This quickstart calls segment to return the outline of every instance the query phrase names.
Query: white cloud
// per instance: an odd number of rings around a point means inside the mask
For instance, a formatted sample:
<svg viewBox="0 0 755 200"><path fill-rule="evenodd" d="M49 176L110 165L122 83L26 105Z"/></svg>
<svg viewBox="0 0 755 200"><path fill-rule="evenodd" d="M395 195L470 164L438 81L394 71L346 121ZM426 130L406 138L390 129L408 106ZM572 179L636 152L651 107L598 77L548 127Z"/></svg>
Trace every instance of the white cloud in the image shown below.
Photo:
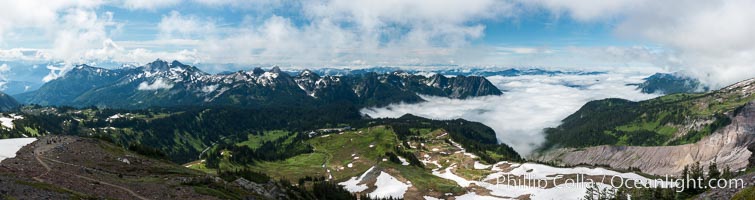
<svg viewBox="0 0 755 200"><path fill-rule="evenodd" d="M609 1L597 0L578 1L560 0L537 0L533 1L523 1L523 4L542 7L552 11L557 14L566 14L576 19L588 22L601 22L614 24L616 34L622 37L653 42L662 45L670 51L665 54L666 58L651 58L660 66L666 66L685 71L717 87L755 76L755 42L752 37L755 33L755 24L751 23L755 16L755 12L751 12L755 5L755 1L747 0L727 0L693 1L678 0L668 1L630 0Z"/></svg>
<svg viewBox="0 0 755 200"><path fill-rule="evenodd" d="M193 16L182 16L179 12L175 11L171 11L169 15L163 17L158 26L159 33L161 38L193 38L201 36L213 35L217 28L214 22L207 20L202 20L197 17Z"/></svg>
<svg viewBox="0 0 755 200"><path fill-rule="evenodd" d="M10 71L10 67L5 63L4 62L1 66L0 64L0 90L4 90L6 89L7 77L6 73Z"/></svg>
<svg viewBox="0 0 755 200"><path fill-rule="evenodd" d="M28 28L34 28L47 29L52 27L58 22L59 12L68 9L90 9L101 5L103 2L99 0L91 0L73 1L65 0L57 1L35 0L27 0L23 1L0 1L0 42L3 42L7 36L18 37L12 32L17 29Z"/></svg>
<svg viewBox="0 0 755 200"><path fill-rule="evenodd" d="M407 113L435 119L450 119L461 118L486 124L495 130L499 140L511 146L520 153L526 156L541 144L544 140L543 129L547 127L554 127L560 124L560 120L573 113L588 101L611 97L638 100L651 98L656 95L642 94L632 86L627 86L626 83L640 83L642 78L647 77L648 72L625 71L615 71L607 74L583 76L574 75L562 76L551 76L488 77L498 88L505 90L503 96L489 96L462 100L437 97L426 97L427 102L416 104L397 104L382 108L375 108L363 109L362 112L373 117L398 117Z"/></svg>
<svg viewBox="0 0 755 200"><path fill-rule="evenodd" d="M41 51L36 49L14 48L12 49L0 49L0 60L7 61L30 61L49 60L51 56Z"/></svg>
<svg viewBox="0 0 755 200"><path fill-rule="evenodd" d="M132 9L136 9L155 10L161 8L163 8L173 6L178 4L182 1L180 0L124 0L123 5L127 8Z"/></svg>
<svg viewBox="0 0 755 200"><path fill-rule="evenodd" d="M413 1L393 0L376 1L366 0L320 0L298 1L265 0L257 1L227 0L197 0L191 1L171 0L155 1L133 0L106 1L98 0L72 1L65 0L57 1L30 0L0 2L0 47L7 41L15 41L32 36L52 46L33 49L18 47L0 50L0 59L43 60L63 61L69 65L95 59L134 62L126 59L152 60L158 56L164 59L171 57L184 58L210 63L308 65L312 66L335 65L392 65L442 63L531 66L538 65L563 67L567 65L629 65L651 63L660 67L684 71L716 86L755 76L755 41L749 38L755 34L755 26L751 22L755 14L749 10L755 6L755 2L749 0L673 1L627 0L608 1L600 0L583 0L579 1L559 0L504 1L496 0L417 0ZM604 23L620 37L640 44L665 49L661 53L653 49L629 47L554 47L512 46L500 48L474 43L485 36L486 23L504 20L516 21L520 17L530 17L530 11L542 12L550 11L558 17L567 16L584 23ZM192 13L175 11L165 14L156 28L158 32L155 38L135 41L113 41L112 35L124 22L111 19L114 14L103 10L112 5L133 9L160 10L168 8L178 10L180 2L211 9L219 8L234 14L248 14L242 24L224 20L222 16L213 18ZM28 34L29 29L36 34Z"/></svg>
<svg viewBox="0 0 755 200"><path fill-rule="evenodd" d="M143 90L147 91L152 90L169 89L173 87L174 85L169 81L168 81L160 79L156 80L151 84L146 81L139 84L137 89L139 90Z"/></svg>
<svg viewBox="0 0 755 200"><path fill-rule="evenodd" d="M321 1L301 1L301 8L302 15L295 25L292 18L277 15L248 17L238 26L225 28L222 32L214 32L208 30L218 30L217 21L184 15L175 11L164 17L160 27L163 40L192 38L199 42L199 51L211 60L223 63L280 63L317 65L326 64L350 64L355 62L375 64L416 63L434 63L439 59L445 62L455 55L457 49L469 46L471 40L482 38L485 27L481 21L511 14L512 6L501 1L487 0L453 1L359 1L325 0ZM274 8L282 3L275 1L267 1L256 6L265 5ZM211 1L203 3L227 5L236 3Z"/></svg>

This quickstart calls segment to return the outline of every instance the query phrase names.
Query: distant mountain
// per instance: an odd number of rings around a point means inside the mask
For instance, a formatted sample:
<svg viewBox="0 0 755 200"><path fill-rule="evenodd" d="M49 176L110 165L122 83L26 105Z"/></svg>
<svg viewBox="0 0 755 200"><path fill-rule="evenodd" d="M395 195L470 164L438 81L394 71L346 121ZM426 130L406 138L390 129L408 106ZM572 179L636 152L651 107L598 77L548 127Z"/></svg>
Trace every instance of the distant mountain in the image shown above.
<svg viewBox="0 0 755 200"><path fill-rule="evenodd" d="M675 73L657 73L646 78L645 78L643 83L637 84L637 87L641 92L646 93L675 94L676 93L694 93L705 92L709 90L709 88L701 83L699 80L694 78Z"/></svg>
<svg viewBox="0 0 755 200"><path fill-rule="evenodd" d="M41 81L37 82L25 81L14 81L10 80L12 81L7 81L4 85L4 89L1 91L3 92L10 95L14 95L23 93L36 90L40 88L43 83Z"/></svg>
<svg viewBox="0 0 755 200"><path fill-rule="evenodd" d="M19 105L19 104L15 99L8 95L0 92L0 111L6 111L11 110L18 107Z"/></svg>
<svg viewBox="0 0 755 200"><path fill-rule="evenodd" d="M59 66L59 63L26 62L24 61L1 61L0 65L7 65L10 71L4 72L6 78L0 81L0 85L4 85L0 89L3 92L10 95L14 95L35 90L44 84L43 78L49 74L50 70L45 66L52 65Z"/></svg>
<svg viewBox="0 0 755 200"><path fill-rule="evenodd" d="M63 77L46 83L39 90L17 95L17 99L24 103L41 105L96 106L116 108L136 108L155 107L221 105L250 106L289 105L317 105L344 102L362 106L381 106L399 102L413 103L423 101L417 94L423 94L459 98L503 94L484 77L469 76L445 77L439 75L428 77L401 72L384 73L382 74L373 72L342 76L321 76L307 69L296 75L283 72L277 66L268 71L257 68L249 72L243 71L213 75L204 72L193 66L185 65L176 61L169 63L160 59L144 66L113 69L107 69L81 65L74 68Z"/></svg>
<svg viewBox="0 0 755 200"><path fill-rule="evenodd" d="M372 73L372 72L381 74L399 71L403 71L412 74L439 74L449 76L507 76L542 75L552 76L559 75L590 75L603 74L606 72L590 71L572 71L548 70L535 68L527 69L519 69L511 68L507 69L485 68L475 68L471 67L428 70L420 70L414 69L410 70L393 67L371 67L373 68L357 69L355 70L346 68L342 69L330 68L324 68L313 70L313 72L323 75L350 75Z"/></svg>

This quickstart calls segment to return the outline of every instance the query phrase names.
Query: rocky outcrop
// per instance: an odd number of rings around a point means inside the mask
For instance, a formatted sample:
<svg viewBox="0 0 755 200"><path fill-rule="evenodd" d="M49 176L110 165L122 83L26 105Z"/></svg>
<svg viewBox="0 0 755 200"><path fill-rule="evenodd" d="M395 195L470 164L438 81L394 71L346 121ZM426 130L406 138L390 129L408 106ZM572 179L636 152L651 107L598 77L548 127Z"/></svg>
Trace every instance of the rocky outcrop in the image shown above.
<svg viewBox="0 0 755 200"><path fill-rule="evenodd" d="M660 175L679 175L685 165L689 165L699 161L703 167L714 161L720 166L728 166L732 169L737 170L742 169L755 162L752 151L755 143L755 102L749 102L736 116L732 117L732 123L695 143L676 146L610 146L606 145L579 149L567 148L552 150L541 154L533 155L532 159L544 161L554 161L561 164L572 165L586 164L605 165L618 169L636 168L646 173Z"/></svg>
<svg viewBox="0 0 755 200"><path fill-rule="evenodd" d="M755 143L748 145L748 149L751 153L752 152L754 153L750 156L749 161L748 167L755 167Z"/></svg>
<svg viewBox="0 0 755 200"><path fill-rule="evenodd" d="M723 199L731 199L740 192L748 188L752 188L755 183L755 173L748 173L733 178L732 180L741 180L745 184L744 187L740 186L735 186L719 188L713 188L693 198L699 200ZM752 199L752 197L749 198Z"/></svg>
<svg viewBox="0 0 755 200"><path fill-rule="evenodd" d="M234 183L242 187L243 188L265 197L269 199L283 199L287 198L287 191L273 181L263 184L256 183L242 178L238 178Z"/></svg>

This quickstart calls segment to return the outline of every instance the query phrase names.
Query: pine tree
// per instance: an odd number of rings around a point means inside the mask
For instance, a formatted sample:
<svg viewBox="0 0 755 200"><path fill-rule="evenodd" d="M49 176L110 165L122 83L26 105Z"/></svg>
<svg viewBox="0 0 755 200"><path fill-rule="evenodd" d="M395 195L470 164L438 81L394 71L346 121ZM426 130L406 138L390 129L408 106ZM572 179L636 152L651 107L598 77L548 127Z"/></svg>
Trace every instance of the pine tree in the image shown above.
<svg viewBox="0 0 755 200"><path fill-rule="evenodd" d="M715 162L713 162L709 164L708 171L708 180L716 180L720 178L721 176L721 172L718 170L717 165Z"/></svg>
<svg viewBox="0 0 755 200"><path fill-rule="evenodd" d="M729 179L733 178L733 174L732 174L729 166L727 165L724 169L722 176L722 178L727 179Z"/></svg>

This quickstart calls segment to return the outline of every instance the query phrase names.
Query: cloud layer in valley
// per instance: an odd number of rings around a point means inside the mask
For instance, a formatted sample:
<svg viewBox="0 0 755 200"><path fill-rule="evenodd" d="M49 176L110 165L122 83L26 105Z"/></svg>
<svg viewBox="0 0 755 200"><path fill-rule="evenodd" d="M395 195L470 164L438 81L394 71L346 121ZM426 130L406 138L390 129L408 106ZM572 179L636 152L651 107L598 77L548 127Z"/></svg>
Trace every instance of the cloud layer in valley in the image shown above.
<svg viewBox="0 0 755 200"><path fill-rule="evenodd" d="M545 140L541 129L559 125L561 120L578 109L588 101L612 97L634 100L642 100L654 97L657 95L645 94L635 90L635 86L627 86L628 83L640 83L641 79L647 77L647 72L611 72L611 73L595 75L533 76L503 77L499 76L487 77L491 82L504 91L504 95L473 98L464 100L425 96L427 102L416 104L396 104L381 108L364 108L362 112L373 117L399 117L408 113L434 119L453 119L460 118L483 123L495 130L499 140L511 146L521 154L526 156Z"/></svg>

